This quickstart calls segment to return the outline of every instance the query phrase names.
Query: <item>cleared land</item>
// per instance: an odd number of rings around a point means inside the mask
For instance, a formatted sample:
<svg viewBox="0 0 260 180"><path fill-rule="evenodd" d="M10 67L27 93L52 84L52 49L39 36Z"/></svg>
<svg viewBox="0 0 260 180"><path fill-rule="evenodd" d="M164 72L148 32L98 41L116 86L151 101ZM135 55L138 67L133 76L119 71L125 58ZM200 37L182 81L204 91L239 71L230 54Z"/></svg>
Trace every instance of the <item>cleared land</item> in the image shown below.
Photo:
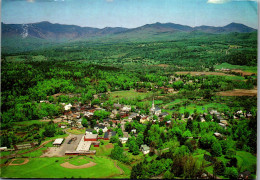
<svg viewBox="0 0 260 180"><path fill-rule="evenodd" d="M255 88L250 90L244 89L235 89L230 91L226 91L218 92L217 95L222 96L257 96L257 88Z"/></svg>
<svg viewBox="0 0 260 180"><path fill-rule="evenodd" d="M226 76L235 76L231 74L228 74L220 72L203 72L189 71L183 71L181 72L176 72L176 74L180 75L189 74L193 76L202 75L211 75Z"/></svg>
<svg viewBox="0 0 260 180"><path fill-rule="evenodd" d="M117 100L123 98L134 98L141 97L139 98L144 99L153 95L152 94L151 92L142 93L140 92L136 92L135 90L131 89L132 90L124 91L115 91L110 93L110 98L114 100Z"/></svg>

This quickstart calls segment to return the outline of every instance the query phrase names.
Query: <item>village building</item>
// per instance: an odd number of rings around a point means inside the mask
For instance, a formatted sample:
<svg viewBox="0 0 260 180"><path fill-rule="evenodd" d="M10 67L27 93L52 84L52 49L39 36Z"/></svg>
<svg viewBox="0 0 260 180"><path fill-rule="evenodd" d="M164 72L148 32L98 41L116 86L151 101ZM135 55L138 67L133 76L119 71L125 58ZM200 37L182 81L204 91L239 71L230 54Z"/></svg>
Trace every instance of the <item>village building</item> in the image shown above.
<svg viewBox="0 0 260 180"><path fill-rule="evenodd" d="M55 141L53 143L54 146L61 146L64 140L64 138L57 138L59 139L55 139Z"/></svg>
<svg viewBox="0 0 260 180"><path fill-rule="evenodd" d="M134 134L136 134L136 129L132 129L131 132Z"/></svg>
<svg viewBox="0 0 260 180"><path fill-rule="evenodd" d="M98 141L98 135L96 134L86 134L84 137L84 141Z"/></svg>
<svg viewBox="0 0 260 180"><path fill-rule="evenodd" d="M95 129L98 133L100 129L105 133L106 131L107 133L107 129L108 130L106 126L102 125L101 125L97 124L99 125L94 126L94 131Z"/></svg>
<svg viewBox="0 0 260 180"><path fill-rule="evenodd" d="M216 133L215 131L214 136L218 138L223 136L222 135L222 134L217 132Z"/></svg>
<svg viewBox="0 0 260 180"><path fill-rule="evenodd" d="M72 106L69 102L69 104L64 106L65 111L67 111L71 109Z"/></svg>
<svg viewBox="0 0 260 180"><path fill-rule="evenodd" d="M116 132L114 131L110 131L112 132L105 132L104 136L104 140L110 140L111 137L116 136Z"/></svg>
<svg viewBox="0 0 260 180"><path fill-rule="evenodd" d="M86 129L85 135L86 134L93 134L91 133L95 130L93 129Z"/></svg>
<svg viewBox="0 0 260 180"><path fill-rule="evenodd" d="M129 139L125 137L121 137L120 139L119 137L120 142L123 144L127 142L128 140Z"/></svg>
<svg viewBox="0 0 260 180"><path fill-rule="evenodd" d="M119 109L123 108L122 107L121 103L120 105L119 102L116 104L114 104L114 108Z"/></svg>
<svg viewBox="0 0 260 180"><path fill-rule="evenodd" d="M141 150L143 154L148 154L150 151L150 147L145 144L143 146L142 144L140 150Z"/></svg>
<svg viewBox="0 0 260 180"><path fill-rule="evenodd" d="M167 116L168 115L170 114L166 112L163 112L159 114L159 118L163 118Z"/></svg>
<svg viewBox="0 0 260 180"><path fill-rule="evenodd" d="M159 107L155 107L154 100L153 98L152 108L150 110L151 114L158 116L161 112L161 109Z"/></svg>
<svg viewBox="0 0 260 180"><path fill-rule="evenodd" d="M123 106L124 107L120 110L122 111L129 112L131 111L131 106L128 106L127 105Z"/></svg>
<svg viewBox="0 0 260 180"><path fill-rule="evenodd" d="M0 147L0 151L6 151L7 149L7 147Z"/></svg>
<svg viewBox="0 0 260 180"><path fill-rule="evenodd" d="M220 126L226 129L226 125L222 123L218 123Z"/></svg>

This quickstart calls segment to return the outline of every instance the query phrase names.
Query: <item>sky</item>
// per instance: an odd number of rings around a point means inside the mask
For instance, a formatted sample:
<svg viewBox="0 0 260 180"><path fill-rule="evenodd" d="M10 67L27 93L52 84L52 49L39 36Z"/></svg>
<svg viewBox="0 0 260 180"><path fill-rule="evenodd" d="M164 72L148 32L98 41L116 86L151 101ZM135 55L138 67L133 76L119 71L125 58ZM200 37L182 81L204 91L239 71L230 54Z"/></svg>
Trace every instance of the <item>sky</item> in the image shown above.
<svg viewBox="0 0 260 180"><path fill-rule="evenodd" d="M166 23L170 22L184 25L195 26L207 25L212 26L224 26L232 22L241 23L254 28L258 28L258 23L257 0L2 0L1 8L1 22L9 24L17 24L32 23L46 21L53 23L78 25L84 27L95 27L99 28L110 27L118 27L135 28L146 24L150 24L158 22L162 23Z"/></svg>

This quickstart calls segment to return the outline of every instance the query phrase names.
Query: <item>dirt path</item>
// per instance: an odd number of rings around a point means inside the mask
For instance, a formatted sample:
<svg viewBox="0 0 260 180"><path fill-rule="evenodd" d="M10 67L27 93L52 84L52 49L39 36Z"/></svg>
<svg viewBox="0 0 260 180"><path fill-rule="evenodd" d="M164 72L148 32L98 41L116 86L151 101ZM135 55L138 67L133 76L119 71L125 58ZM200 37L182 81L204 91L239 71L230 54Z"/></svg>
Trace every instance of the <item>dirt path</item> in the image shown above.
<svg viewBox="0 0 260 180"><path fill-rule="evenodd" d="M92 162L90 162L86 164L78 166L68 163L70 162L67 162L60 164L62 167L72 169L79 169L88 168L96 165L96 163Z"/></svg>
<svg viewBox="0 0 260 180"><path fill-rule="evenodd" d="M19 164L15 164L12 162L16 160L17 159L12 159L12 160L9 164L9 166L14 165L23 165L28 163L29 161L29 159L27 158L23 160L25 161Z"/></svg>

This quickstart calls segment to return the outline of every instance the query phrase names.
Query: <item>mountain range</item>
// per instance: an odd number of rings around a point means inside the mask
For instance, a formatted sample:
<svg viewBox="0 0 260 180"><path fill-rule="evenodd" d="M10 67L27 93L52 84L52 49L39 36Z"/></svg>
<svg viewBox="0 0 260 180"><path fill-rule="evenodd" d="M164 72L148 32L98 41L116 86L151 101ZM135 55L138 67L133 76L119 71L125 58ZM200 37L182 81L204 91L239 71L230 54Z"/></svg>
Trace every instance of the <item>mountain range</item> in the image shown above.
<svg viewBox="0 0 260 180"><path fill-rule="evenodd" d="M203 33L218 34L235 32L242 33L247 33L256 31L256 29L247 26L242 24L236 23L231 23L223 27L205 26L190 27L190 26L183 25L171 23L160 23L148 24L135 28L109 27L104 28L82 27L74 25L55 24L45 21L43 22L27 24L6 24L2 23L2 38L19 37L23 38L23 39L32 37L33 38L49 40L78 40L95 38L106 37L121 39L121 38L136 37L158 36L168 34L173 35L179 33Z"/></svg>

